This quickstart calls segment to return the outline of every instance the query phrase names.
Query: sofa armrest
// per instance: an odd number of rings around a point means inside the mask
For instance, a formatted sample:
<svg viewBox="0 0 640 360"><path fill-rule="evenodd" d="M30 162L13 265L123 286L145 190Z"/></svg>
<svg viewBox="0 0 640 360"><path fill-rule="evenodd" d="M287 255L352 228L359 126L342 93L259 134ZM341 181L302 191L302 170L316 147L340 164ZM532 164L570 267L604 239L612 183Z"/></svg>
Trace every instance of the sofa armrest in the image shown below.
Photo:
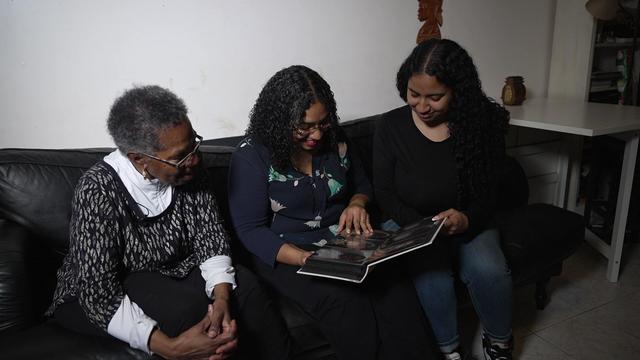
<svg viewBox="0 0 640 360"><path fill-rule="evenodd" d="M501 241L504 253L516 279L529 278L533 275L543 272L547 269L561 262L575 252L584 239L584 220L582 216L567 210L548 204L529 204L507 212L499 213L496 217L496 222L501 234Z"/></svg>
<svg viewBox="0 0 640 360"><path fill-rule="evenodd" d="M30 326L34 321L28 285L27 258L27 251L30 234L25 228L9 220L0 220L0 335Z"/></svg>

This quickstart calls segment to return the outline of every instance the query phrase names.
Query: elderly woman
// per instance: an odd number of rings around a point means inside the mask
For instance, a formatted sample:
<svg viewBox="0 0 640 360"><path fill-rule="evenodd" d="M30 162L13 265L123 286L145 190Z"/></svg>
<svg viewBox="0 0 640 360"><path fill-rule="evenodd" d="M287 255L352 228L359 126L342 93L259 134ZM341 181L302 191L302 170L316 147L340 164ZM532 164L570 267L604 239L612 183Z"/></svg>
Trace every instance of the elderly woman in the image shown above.
<svg viewBox="0 0 640 360"><path fill-rule="evenodd" d="M168 358L226 358L236 346L237 326L231 311L232 289L236 286L235 271L231 263L228 237L223 227L214 197L203 174L196 171L201 160L198 149L202 138L193 130L183 101L167 90L156 86L129 89L113 103L108 120L108 129L118 149L90 168L80 179L74 195L70 228L70 249L58 273L58 282L50 312L65 327L83 333L112 336L129 343L131 347ZM247 289L252 286L250 276L239 269L238 282L247 281ZM276 342L284 353L288 348L287 338L277 338ZM259 320L268 320L270 312L266 311L254 316ZM258 292L252 291L254 301L259 301ZM277 320L272 326L276 335L279 324Z"/></svg>
<svg viewBox="0 0 640 360"><path fill-rule="evenodd" d="M315 242L332 237L340 231L371 232L371 227L366 205L371 195L371 187L354 151L339 128L335 101L329 85L318 73L304 66L291 66L276 73L262 89L252 111L246 139L241 142L233 155L230 170L230 206L233 223L239 238L254 256L256 273L279 295L293 300L315 320L330 343L339 359L428 359L430 354L429 339L426 328L419 320L423 317L411 283L403 279L399 268L378 268L365 283L357 285L334 280L300 275L295 272L311 253Z"/></svg>

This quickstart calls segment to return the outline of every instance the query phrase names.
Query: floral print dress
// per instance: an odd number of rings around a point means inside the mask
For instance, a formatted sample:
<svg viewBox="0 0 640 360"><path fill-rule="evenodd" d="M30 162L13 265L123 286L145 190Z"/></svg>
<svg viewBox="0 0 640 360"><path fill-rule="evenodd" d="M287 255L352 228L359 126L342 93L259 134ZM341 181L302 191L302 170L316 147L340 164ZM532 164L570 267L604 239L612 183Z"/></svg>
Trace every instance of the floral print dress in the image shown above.
<svg viewBox="0 0 640 360"><path fill-rule="evenodd" d="M337 152L320 152L312 157L312 175L306 175L291 167L281 170L275 169L270 162L269 150L263 145L251 138L246 138L238 146L232 157L230 168L229 191L229 199L233 224L239 238L248 250L270 265L274 265L277 253L282 243L309 244L334 235L338 225L339 217L353 195L359 193L371 196L371 187L358 159L345 142L339 143Z"/></svg>

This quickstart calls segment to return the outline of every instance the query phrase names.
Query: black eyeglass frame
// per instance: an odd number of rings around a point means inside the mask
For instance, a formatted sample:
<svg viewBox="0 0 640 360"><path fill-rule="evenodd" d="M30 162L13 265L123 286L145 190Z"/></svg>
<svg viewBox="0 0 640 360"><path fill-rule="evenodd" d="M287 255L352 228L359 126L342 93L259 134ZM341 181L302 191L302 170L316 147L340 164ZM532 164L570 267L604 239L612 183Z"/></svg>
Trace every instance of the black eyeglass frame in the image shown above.
<svg viewBox="0 0 640 360"><path fill-rule="evenodd" d="M174 162L167 160L148 154L144 153L140 153L140 154L163 163L174 167L178 169L181 169L185 163L198 153L199 148L204 138L196 133L195 138L196 142L193 150L183 158L177 162Z"/></svg>

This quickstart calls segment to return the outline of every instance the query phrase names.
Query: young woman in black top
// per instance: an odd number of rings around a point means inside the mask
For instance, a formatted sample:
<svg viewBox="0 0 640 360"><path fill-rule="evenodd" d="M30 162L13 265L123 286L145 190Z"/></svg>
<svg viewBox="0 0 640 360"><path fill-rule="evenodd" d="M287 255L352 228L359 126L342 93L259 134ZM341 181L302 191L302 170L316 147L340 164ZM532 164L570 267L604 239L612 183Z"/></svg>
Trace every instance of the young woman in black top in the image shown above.
<svg viewBox="0 0 640 360"><path fill-rule="evenodd" d="M468 288L475 308L484 327L483 343L487 357L493 359L511 359L512 339L511 333L512 287L510 272L500 248L498 231L490 225L496 197L496 174L500 169L504 154L504 137L508 121L508 112L484 94L472 58L456 43L449 40L432 39L418 45L400 67L397 76L397 90L407 105L386 113L377 128L374 143L374 185L376 197L384 213L391 218L383 226L388 229L430 216L436 219L447 217L443 233L447 236L438 240L438 245L426 249L411 258L414 280L423 308L432 325L442 352L450 359L461 358L457 324L454 273L459 275Z"/></svg>

